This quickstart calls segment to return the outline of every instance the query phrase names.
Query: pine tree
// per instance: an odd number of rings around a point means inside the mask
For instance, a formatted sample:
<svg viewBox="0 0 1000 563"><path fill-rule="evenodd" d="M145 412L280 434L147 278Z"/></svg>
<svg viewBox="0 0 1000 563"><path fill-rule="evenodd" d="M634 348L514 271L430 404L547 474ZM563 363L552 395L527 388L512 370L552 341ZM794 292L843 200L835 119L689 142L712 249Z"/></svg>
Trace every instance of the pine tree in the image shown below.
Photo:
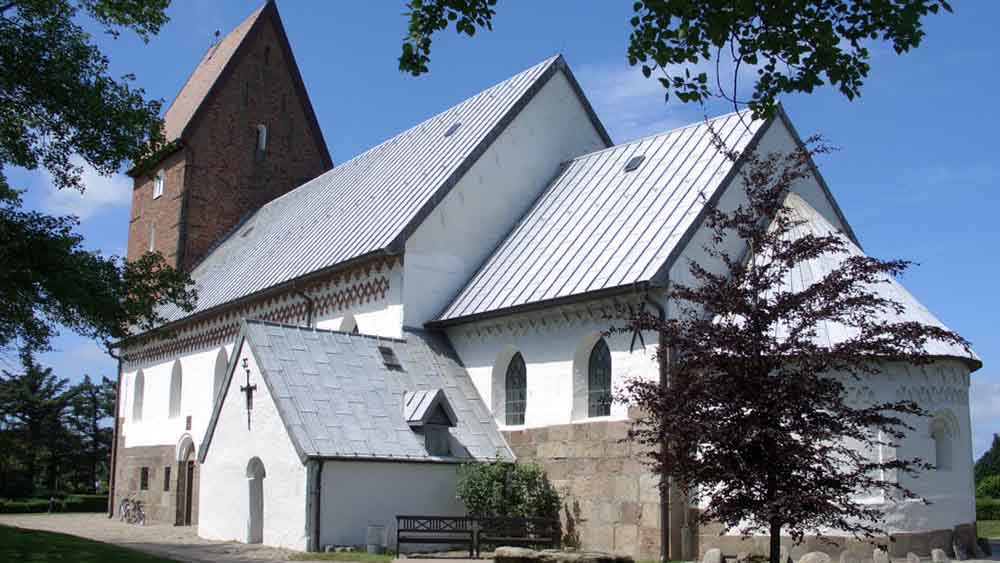
<svg viewBox="0 0 1000 563"><path fill-rule="evenodd" d="M993 441L990 449L981 456L976 462L974 468L974 477L977 485L985 478L991 475L1000 475L1000 434L994 434Z"/></svg>

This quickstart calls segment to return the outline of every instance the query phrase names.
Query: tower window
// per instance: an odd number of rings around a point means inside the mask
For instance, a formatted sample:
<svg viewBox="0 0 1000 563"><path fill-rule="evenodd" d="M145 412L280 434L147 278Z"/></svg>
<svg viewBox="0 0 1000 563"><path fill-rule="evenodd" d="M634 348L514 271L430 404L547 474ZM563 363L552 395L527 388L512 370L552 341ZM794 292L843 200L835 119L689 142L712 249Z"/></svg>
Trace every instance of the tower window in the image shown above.
<svg viewBox="0 0 1000 563"><path fill-rule="evenodd" d="M149 486L149 467L140 467L140 483L139 490L148 490Z"/></svg>
<svg viewBox="0 0 1000 563"><path fill-rule="evenodd" d="M155 223L151 223L150 225L149 244L149 249L148 247L149 252L155 252Z"/></svg>
<svg viewBox="0 0 1000 563"><path fill-rule="evenodd" d="M154 178L153 189L153 198L156 199L162 196L164 191L164 172L161 170L156 173Z"/></svg>
<svg viewBox="0 0 1000 563"><path fill-rule="evenodd" d="M267 127L263 124L259 124L257 127L257 133L255 149L255 156L258 160L262 160L266 154L267 140Z"/></svg>
<svg viewBox="0 0 1000 563"><path fill-rule="evenodd" d="M264 53L264 62L265 66L270 64L271 51L271 47L268 45L269 46L265 46Z"/></svg>

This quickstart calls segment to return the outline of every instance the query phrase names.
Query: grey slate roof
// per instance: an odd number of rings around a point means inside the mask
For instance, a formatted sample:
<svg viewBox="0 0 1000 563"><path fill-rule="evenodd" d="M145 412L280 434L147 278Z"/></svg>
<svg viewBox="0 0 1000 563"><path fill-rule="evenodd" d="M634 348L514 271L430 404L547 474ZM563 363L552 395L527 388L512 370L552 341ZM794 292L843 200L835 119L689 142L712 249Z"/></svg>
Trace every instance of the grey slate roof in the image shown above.
<svg viewBox="0 0 1000 563"><path fill-rule="evenodd" d="M365 152L262 207L206 257L191 273L200 294L195 314L285 282L368 255L400 252L408 235L533 96L556 72L563 71L576 84L561 55L548 59L480 93ZM190 315L171 305L161 312L168 322ZM610 145L610 139L591 110L591 119ZM451 135L444 136L455 124L461 124Z"/></svg>
<svg viewBox="0 0 1000 563"><path fill-rule="evenodd" d="M253 321L244 321L237 351L245 340L254 355L265 383L300 458L344 458L425 461L483 460L500 458L512 460L513 456L467 373L444 337L421 331L406 331L404 340ZM420 436L412 430L405 416L404 393L441 390L454 414L457 424L450 430L455 457L443 458L428 455ZM221 395L217 401L200 453L200 460L205 460L223 401L242 399ZM391 346L403 369L386 367L378 346ZM236 365L239 354L233 353L226 385L239 369Z"/></svg>
<svg viewBox="0 0 1000 563"><path fill-rule="evenodd" d="M847 247L847 254L827 254L816 259L797 264L792 270L782 290L799 292L828 275L850 256L864 256L863 251L802 198L794 193L788 196L785 205L791 212L793 219L802 222L789 233L790 237L799 238L807 234L822 236L835 234L843 238ZM914 322L947 329L945 325L910 293L900 282L892 277L869 288L879 295L902 305L904 310L900 315L892 311L886 312L884 320L891 323ZM925 352L932 356L959 358L969 362L975 370L981 367L981 361L974 352L952 344L938 341L930 341L925 344ZM818 343L829 346L842 342L856 334L855 330L838 323L828 321L821 324L817 334Z"/></svg>
<svg viewBox="0 0 1000 563"><path fill-rule="evenodd" d="M496 314L526 305L632 285L657 278L707 203L723 184L734 165L713 147L708 124L702 122L578 157L567 164L531 209L455 299L439 316L438 323L491 313ZM764 121L753 121L747 112L724 115L709 121L730 147L742 151L763 129ZM625 172L626 164L637 155L646 157L634 171Z"/></svg>

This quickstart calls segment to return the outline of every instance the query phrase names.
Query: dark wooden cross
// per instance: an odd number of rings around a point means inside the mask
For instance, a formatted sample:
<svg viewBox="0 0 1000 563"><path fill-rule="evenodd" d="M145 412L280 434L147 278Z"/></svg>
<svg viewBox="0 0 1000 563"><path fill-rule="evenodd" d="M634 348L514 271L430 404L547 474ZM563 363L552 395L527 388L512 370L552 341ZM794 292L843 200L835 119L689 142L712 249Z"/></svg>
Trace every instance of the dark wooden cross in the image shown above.
<svg viewBox="0 0 1000 563"><path fill-rule="evenodd" d="M246 374L246 385L240 387L240 391L246 394L247 422L249 432L251 427L251 411L253 407L253 392L257 390L257 385L251 385L249 381L250 371L248 367L248 362L247 358L244 358L242 363Z"/></svg>

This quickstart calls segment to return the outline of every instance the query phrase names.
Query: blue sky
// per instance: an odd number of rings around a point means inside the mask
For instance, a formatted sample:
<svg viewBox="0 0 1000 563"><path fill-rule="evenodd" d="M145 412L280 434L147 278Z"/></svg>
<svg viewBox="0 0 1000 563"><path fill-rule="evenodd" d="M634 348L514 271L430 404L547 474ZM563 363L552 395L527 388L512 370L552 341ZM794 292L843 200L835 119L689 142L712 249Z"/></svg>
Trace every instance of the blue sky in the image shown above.
<svg viewBox="0 0 1000 563"><path fill-rule="evenodd" d="M970 340L986 366L974 374L971 393L975 455L987 449L992 432L1000 432L1000 332L995 330L1000 272L996 251L1000 238L996 210L1000 204L1000 180L995 133L1000 127L996 98L1000 85L995 61L1000 52L994 41L994 25L1000 18L1000 2L956 2L957 14L930 17L923 46L901 57L885 45L873 45L873 72L859 99L850 103L832 88L782 99L800 134L821 133L842 150L821 160L819 167L868 253L880 257L910 259L920 263L902 278L907 288L944 322ZM396 71L396 60L406 27L403 0L359 3L282 0L278 6L333 159L339 163L394 134L555 53L563 53L616 143L727 111L727 107L664 104L658 85L628 66L625 57L631 2L501 1L494 31L469 39L447 32L435 40L430 74L416 79ZM211 42L214 30L227 32L259 5L259 0L179 0L168 10L172 20L148 45L124 34L118 41L102 35L97 39L110 58L114 74L132 73L149 96L170 102ZM125 253L130 181L124 177L104 178L88 173L86 196L51 192L45 174L10 170L13 184L28 189L27 204L49 212L78 214L89 245L111 254ZM89 341L66 334L56 341L57 350L43 358L63 377L115 375L116 364Z"/></svg>

